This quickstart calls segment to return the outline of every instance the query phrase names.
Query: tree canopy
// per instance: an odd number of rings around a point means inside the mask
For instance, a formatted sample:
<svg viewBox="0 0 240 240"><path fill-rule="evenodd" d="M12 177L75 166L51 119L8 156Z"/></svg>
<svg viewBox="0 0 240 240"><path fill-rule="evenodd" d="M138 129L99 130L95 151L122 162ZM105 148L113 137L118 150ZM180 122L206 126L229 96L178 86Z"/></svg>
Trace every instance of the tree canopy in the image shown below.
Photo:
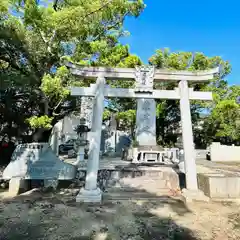
<svg viewBox="0 0 240 240"><path fill-rule="evenodd" d="M0 132L17 136L21 135L34 136L33 140L44 139L43 133L64 116L78 108L77 100L70 96L68 88L71 85L89 86L91 80L84 78L77 81L61 63L65 60L88 66L133 67L143 64L139 57L130 53L129 46L120 43L119 39L129 34L124 28L125 17L138 17L145 8L144 2L140 0L93 0L89 1L79 0L56 0L52 1L20 0L1 0L0 5ZM189 52L172 52L167 48L157 50L149 59L149 64L159 68L194 71L199 70L204 70L219 66L221 70L214 80L207 84L197 84L193 86L196 90L209 90L214 92L214 102L208 102L192 101L191 107L195 139L199 146L204 146L213 140L219 140L232 143L240 140L240 105L236 103L236 97L240 95L240 86L229 86L226 79L231 70L230 63L217 56L209 57L200 52L195 53ZM178 101L166 100L157 100L157 135L159 144L172 145L176 142L177 134L175 130L179 128L180 114ZM117 121L123 123L117 127L130 129L133 135L136 115L136 101L132 99L108 99L108 105L118 111ZM132 87L134 83L126 81L107 81L111 86L127 88ZM167 83L155 84L155 88L166 89L172 89L176 85ZM110 116L109 109L104 112L104 119Z"/></svg>
<svg viewBox="0 0 240 240"><path fill-rule="evenodd" d="M67 59L85 65L100 66L131 66L140 62L139 57L129 54L129 47L119 44L118 39L127 34L123 27L125 17L137 17L145 7L144 3L140 0L133 1L121 0L111 0L106 1L98 0L85 1L79 0L62 0L51 2L28 0L6 0L0 2L0 55L1 105L2 111L1 118L2 128L13 128L16 124L26 127L28 123L36 130L49 128L59 119L76 107L73 100L69 95L68 86L76 83L66 68L61 66L62 59ZM88 82L83 80L77 83L85 86Z"/></svg>
<svg viewBox="0 0 240 240"><path fill-rule="evenodd" d="M229 86L226 80L226 78L231 71L231 67L229 62L223 60L220 56L209 57L200 52L193 53L191 52L171 52L166 48L161 50L157 50L155 54L149 59L149 63L159 68L165 68L175 70L190 70L188 71L205 70L220 66L220 71L213 80L206 84L197 84L193 85L194 89L199 91L204 90L213 92L214 101L208 102L192 101L191 107L195 141L200 146L205 146L212 141L221 141L226 142L226 139L232 143L240 140L239 121L236 120L240 118L240 105L235 102L240 93L240 86ZM159 141L166 145L176 141L176 134L173 134L175 128L179 128L180 113L179 109L179 105L177 101L168 100L164 101L158 101L157 110L157 128L159 132ZM166 88L172 88L173 86L166 84L157 87Z"/></svg>

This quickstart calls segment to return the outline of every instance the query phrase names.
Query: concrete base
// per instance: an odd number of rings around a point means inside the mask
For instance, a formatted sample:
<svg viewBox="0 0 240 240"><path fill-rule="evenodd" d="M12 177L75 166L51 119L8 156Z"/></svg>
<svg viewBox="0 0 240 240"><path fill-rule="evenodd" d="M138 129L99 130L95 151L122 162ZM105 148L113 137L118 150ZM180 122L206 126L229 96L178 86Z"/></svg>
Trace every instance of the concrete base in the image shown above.
<svg viewBox="0 0 240 240"><path fill-rule="evenodd" d="M28 184L27 180L20 178L14 177L16 178L12 178L9 183L9 194L13 195L11 196L16 196L21 193L26 192L28 189Z"/></svg>
<svg viewBox="0 0 240 240"><path fill-rule="evenodd" d="M226 172L222 171L224 172L208 173L198 174L198 187L204 192L206 196L210 197L212 199L217 199L240 198L240 178L239 174Z"/></svg>
<svg viewBox="0 0 240 240"><path fill-rule="evenodd" d="M182 191L182 195L184 199L183 200L187 203L195 201L209 202L210 198L204 195L204 193L200 190L193 190L183 189Z"/></svg>
<svg viewBox="0 0 240 240"><path fill-rule="evenodd" d="M100 203L102 200L102 192L99 188L92 190L86 190L85 188L81 188L80 191L76 197L76 202L80 202L93 203Z"/></svg>

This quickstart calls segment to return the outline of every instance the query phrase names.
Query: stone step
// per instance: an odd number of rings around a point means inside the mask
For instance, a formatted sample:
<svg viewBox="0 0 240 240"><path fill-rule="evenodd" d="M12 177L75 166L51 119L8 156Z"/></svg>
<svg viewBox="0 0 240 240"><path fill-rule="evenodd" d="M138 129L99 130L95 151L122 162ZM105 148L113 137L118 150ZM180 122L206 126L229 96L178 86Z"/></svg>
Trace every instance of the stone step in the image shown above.
<svg viewBox="0 0 240 240"><path fill-rule="evenodd" d="M148 189L156 188L154 189L163 188L167 188L169 184L169 182L165 180L157 180L145 179L147 180L138 179L134 180L134 179L123 179L118 182L122 185L126 185L132 187L140 187L146 189L150 188Z"/></svg>
<svg viewBox="0 0 240 240"><path fill-rule="evenodd" d="M128 177L122 177L125 178L129 178L134 180L135 179L139 179L146 180L144 179L149 180L156 180L167 179L162 176L153 176L155 177L151 176L145 175L144 176L140 176Z"/></svg>
<svg viewBox="0 0 240 240"><path fill-rule="evenodd" d="M124 189L117 190L117 189L106 192L103 195L103 199L106 200L158 200L169 201L170 198L171 200L171 191L170 193L169 189L161 189L157 195L144 191L133 191L129 189L126 188Z"/></svg>

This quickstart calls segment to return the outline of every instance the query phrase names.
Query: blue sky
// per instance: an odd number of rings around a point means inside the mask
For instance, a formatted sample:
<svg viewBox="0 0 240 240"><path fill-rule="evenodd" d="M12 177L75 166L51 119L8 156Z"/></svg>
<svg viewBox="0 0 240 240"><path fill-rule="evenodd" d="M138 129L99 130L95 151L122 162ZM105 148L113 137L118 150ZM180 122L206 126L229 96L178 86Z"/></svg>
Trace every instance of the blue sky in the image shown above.
<svg viewBox="0 0 240 240"><path fill-rule="evenodd" d="M156 49L167 47L174 51L183 51L202 52L209 56L213 56L217 55L230 62L232 66L232 73L227 78L230 84L240 84L240 15L239 11L240 7L240 2L236 0L221 1L213 0L192 1L188 0L183 1L175 0L168 1L156 0L145 0L147 7L138 19L133 18L127 19L125 26L126 30L130 31L131 35L121 41L130 45L130 52L139 55L145 63Z"/></svg>

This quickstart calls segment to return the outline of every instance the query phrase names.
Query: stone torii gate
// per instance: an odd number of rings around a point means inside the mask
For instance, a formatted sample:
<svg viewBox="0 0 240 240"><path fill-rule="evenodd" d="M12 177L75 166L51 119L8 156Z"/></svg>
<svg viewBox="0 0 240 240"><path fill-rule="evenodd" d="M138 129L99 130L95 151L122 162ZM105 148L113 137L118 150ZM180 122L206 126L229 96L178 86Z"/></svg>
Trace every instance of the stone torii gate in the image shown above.
<svg viewBox="0 0 240 240"><path fill-rule="evenodd" d="M71 63L64 64L69 68L72 74L82 77L91 78L97 78L96 84L93 84L89 87L71 87L71 96L93 97L94 108L92 120L92 125L90 141L89 159L87 165L87 171L85 187L80 190L76 200L78 202L100 202L102 194L100 189L97 186L97 175L99 168L99 159L101 136L102 119L104 108L104 97L132 98L141 99L155 103L154 99L180 99L181 120L183 143L185 158L185 163L186 185L187 189L195 194L198 190L197 177L194 150L192 124L190 108L190 100L212 100L212 92L207 92L193 91L193 89L188 87L188 82L191 81L197 83L207 81L214 78L214 74L218 73L218 68L213 69L206 71L199 71L195 72L183 71L156 70L152 66L143 66L135 68L114 68L92 67L84 67L79 65L75 65ZM135 88L131 89L117 88L112 88L106 85L106 79L136 80ZM178 82L178 87L173 90L157 90L153 89L153 85L154 81L173 81ZM151 128L152 121L145 121L146 127ZM144 116L147 120L150 114L156 114L150 111Z"/></svg>

